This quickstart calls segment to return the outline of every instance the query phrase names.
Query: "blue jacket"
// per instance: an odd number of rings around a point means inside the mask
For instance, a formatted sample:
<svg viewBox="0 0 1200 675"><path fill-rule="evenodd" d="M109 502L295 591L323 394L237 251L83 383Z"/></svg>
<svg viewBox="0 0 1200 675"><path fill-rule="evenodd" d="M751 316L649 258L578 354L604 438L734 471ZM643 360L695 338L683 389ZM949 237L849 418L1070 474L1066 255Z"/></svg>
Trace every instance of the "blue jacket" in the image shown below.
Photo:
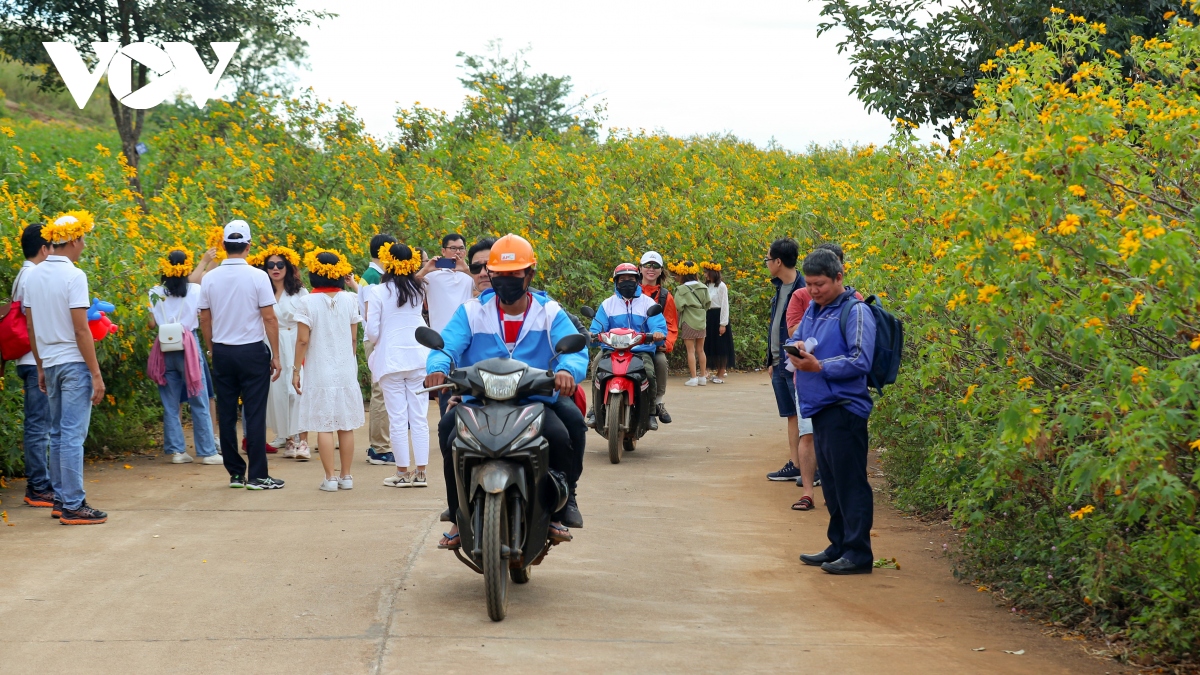
<svg viewBox="0 0 1200 675"><path fill-rule="evenodd" d="M628 301L616 292L614 283L614 295L605 300L599 307L590 325L590 332L599 334L617 328L627 328L641 332L667 334L667 323L662 314L652 317L647 316L647 311L658 303L642 293L640 286L636 289L634 297ZM655 351L657 343L662 345L664 341L643 343L632 348L633 352L651 353ZM611 350L608 346L602 344L602 349Z"/></svg>
<svg viewBox="0 0 1200 675"><path fill-rule="evenodd" d="M553 346L565 336L578 333L565 312L558 303L539 293L532 294L532 300L514 350L511 354L504 342L496 297L493 292L484 292L479 298L470 300L460 306L441 333L445 346L445 350L459 367L465 367L490 358L515 358L534 368L570 373L577 382L585 380L588 364L587 352L563 354L555 359ZM427 361L427 372L450 373L450 359L440 351L431 351ZM557 400L557 393L546 402Z"/></svg>
<svg viewBox="0 0 1200 675"><path fill-rule="evenodd" d="M844 403L849 411L867 419L874 405L868 390L867 376L871 368L874 349L876 326L874 316L867 305L860 303L850 311L844 333L840 323L840 314L844 301L854 296L855 289L847 287L844 293L826 307L819 307L815 301L811 303L789 343L802 342L811 337L819 341L813 353L822 365L822 370L814 373L796 371L795 383L803 417L810 418L831 405Z"/></svg>

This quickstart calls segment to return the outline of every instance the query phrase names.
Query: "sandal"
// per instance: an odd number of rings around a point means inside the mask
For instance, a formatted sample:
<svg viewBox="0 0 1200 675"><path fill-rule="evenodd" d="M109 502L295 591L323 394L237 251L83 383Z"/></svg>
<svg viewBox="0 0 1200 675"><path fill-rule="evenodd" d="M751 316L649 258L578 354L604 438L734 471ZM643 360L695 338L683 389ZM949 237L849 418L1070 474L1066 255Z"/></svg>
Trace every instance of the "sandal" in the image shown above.
<svg viewBox="0 0 1200 675"><path fill-rule="evenodd" d="M791 506L792 510L803 511L813 510L815 507L812 498L808 496L803 496Z"/></svg>
<svg viewBox="0 0 1200 675"><path fill-rule="evenodd" d="M552 541L559 543L568 542L572 541L573 537L567 528L562 526L551 523L549 529L548 538Z"/></svg>
<svg viewBox="0 0 1200 675"><path fill-rule="evenodd" d="M448 544L443 544L439 543L438 548L446 550L452 550L461 548L461 542L460 533L456 533L452 535L448 533L443 533L443 537L451 542Z"/></svg>

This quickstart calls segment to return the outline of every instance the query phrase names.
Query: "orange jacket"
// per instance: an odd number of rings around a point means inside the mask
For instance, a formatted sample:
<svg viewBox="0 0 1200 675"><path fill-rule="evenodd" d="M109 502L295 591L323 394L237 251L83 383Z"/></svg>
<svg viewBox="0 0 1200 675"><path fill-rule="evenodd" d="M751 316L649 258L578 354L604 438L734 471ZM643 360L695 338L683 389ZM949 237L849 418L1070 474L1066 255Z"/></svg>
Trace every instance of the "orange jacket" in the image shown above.
<svg viewBox="0 0 1200 675"><path fill-rule="evenodd" d="M642 284L641 288L643 293L663 306L663 315L667 323L668 329L664 347L667 353L672 353L678 334L678 317L673 295L668 291L657 285ZM665 303L659 297L660 292L666 296Z"/></svg>

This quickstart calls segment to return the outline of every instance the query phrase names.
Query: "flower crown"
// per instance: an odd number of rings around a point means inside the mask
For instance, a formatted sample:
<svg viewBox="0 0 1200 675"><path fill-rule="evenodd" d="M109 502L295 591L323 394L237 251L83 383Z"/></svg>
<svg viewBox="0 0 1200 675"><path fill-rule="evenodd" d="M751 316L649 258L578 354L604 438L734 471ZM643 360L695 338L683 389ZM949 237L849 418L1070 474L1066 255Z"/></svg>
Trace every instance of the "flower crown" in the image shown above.
<svg viewBox="0 0 1200 675"><path fill-rule="evenodd" d="M170 255L159 260L159 264L162 275L166 277L185 277L191 274L194 269L193 255L190 250L183 248L179 248L172 251L177 250L185 254L185 260L181 263L176 264L170 262Z"/></svg>
<svg viewBox="0 0 1200 675"><path fill-rule="evenodd" d="M377 256L384 270L395 275L406 275L414 273L421 268L421 257L420 252L414 249L410 249L412 256L410 259L401 261L392 256L390 251L391 245L380 247L378 255Z"/></svg>
<svg viewBox="0 0 1200 675"><path fill-rule="evenodd" d="M680 261L680 262L667 265L668 270L676 274L682 275L699 274L700 270L700 266L693 262L687 261Z"/></svg>
<svg viewBox="0 0 1200 675"><path fill-rule="evenodd" d="M223 244L223 228L219 226L214 226L209 228L206 234L205 247L216 250L215 260L222 261L227 258L227 253L224 249Z"/></svg>
<svg viewBox="0 0 1200 675"><path fill-rule="evenodd" d="M81 210L73 210L59 214L52 223L45 225L40 229L42 238L53 244L63 244L80 238L94 229L94 218L91 213Z"/></svg>
<svg viewBox="0 0 1200 675"><path fill-rule="evenodd" d="M278 256L284 258L294 267L300 267L300 258L298 253L294 250L288 247L277 245L272 245L259 252L247 258L247 263L256 267L262 267L271 256Z"/></svg>
<svg viewBox="0 0 1200 675"><path fill-rule="evenodd" d="M352 268L341 253L333 250L319 248L315 248L304 256L305 267L311 272L328 279L340 279L352 273ZM329 253L335 255L339 261L331 264L319 262L318 255L322 253Z"/></svg>

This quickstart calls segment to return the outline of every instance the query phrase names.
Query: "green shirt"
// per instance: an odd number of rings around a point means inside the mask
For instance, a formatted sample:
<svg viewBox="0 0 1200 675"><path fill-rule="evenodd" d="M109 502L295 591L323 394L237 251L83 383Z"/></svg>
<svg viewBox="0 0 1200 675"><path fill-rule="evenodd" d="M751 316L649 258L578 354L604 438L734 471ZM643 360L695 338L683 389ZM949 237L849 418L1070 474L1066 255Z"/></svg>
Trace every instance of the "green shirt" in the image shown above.
<svg viewBox="0 0 1200 675"><path fill-rule="evenodd" d="M705 330L707 319L706 315L711 303L708 287L698 281L685 283L677 288L674 295L675 302L679 317L680 323L685 324L694 329Z"/></svg>
<svg viewBox="0 0 1200 675"><path fill-rule="evenodd" d="M368 285L374 285L380 283L382 276L380 272L373 267L369 267L363 272L362 276L363 282Z"/></svg>

